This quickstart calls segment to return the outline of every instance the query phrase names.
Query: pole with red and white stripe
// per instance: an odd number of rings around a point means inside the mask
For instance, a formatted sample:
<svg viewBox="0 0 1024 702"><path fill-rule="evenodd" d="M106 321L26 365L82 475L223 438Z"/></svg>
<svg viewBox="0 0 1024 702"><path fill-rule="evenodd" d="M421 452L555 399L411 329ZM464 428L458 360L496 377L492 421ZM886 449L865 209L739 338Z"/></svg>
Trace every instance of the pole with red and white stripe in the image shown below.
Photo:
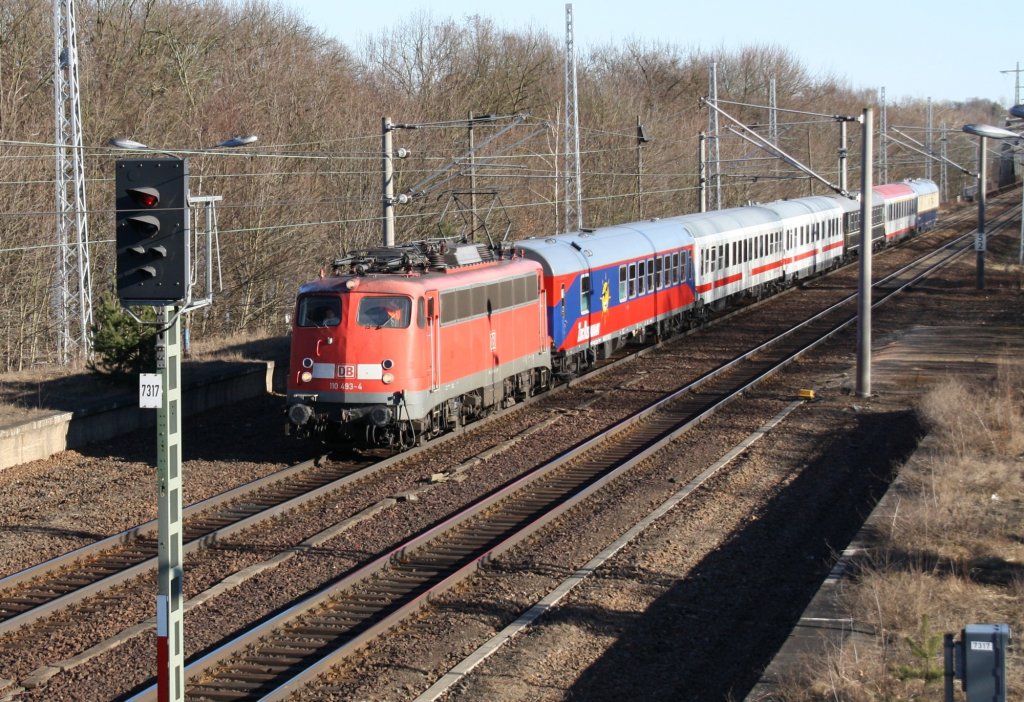
<svg viewBox="0 0 1024 702"><path fill-rule="evenodd" d="M157 686L159 702L178 702L185 699L182 583L183 573L181 442L181 400L180 315L175 307L158 307L157 314L159 329L156 340L157 362L162 384L162 401L157 413L158 550L157 639Z"/></svg>

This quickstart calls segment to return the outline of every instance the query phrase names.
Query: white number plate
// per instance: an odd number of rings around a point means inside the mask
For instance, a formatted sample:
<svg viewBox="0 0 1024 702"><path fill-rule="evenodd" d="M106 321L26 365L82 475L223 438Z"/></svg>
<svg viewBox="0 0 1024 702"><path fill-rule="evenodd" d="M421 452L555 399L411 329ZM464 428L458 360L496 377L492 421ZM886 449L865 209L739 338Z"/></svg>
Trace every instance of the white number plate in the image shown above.
<svg viewBox="0 0 1024 702"><path fill-rule="evenodd" d="M160 374L152 374L142 373L139 377L139 404L140 408L153 408L160 409L162 401L162 383Z"/></svg>

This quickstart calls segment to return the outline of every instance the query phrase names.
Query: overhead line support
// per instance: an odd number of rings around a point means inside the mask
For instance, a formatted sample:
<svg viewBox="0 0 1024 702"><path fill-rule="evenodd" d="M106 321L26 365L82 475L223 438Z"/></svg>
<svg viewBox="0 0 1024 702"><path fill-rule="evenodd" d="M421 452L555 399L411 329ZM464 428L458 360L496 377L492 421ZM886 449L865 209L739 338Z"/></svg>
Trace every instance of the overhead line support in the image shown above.
<svg viewBox="0 0 1024 702"><path fill-rule="evenodd" d="M706 99L701 97L701 103L709 106L716 114L720 114L735 125L729 127L730 131L744 139L781 159L816 180L822 183L840 195L853 199L853 195L845 189L827 180L789 154L760 135L729 114ZM858 117L848 118L849 121L859 121Z"/></svg>

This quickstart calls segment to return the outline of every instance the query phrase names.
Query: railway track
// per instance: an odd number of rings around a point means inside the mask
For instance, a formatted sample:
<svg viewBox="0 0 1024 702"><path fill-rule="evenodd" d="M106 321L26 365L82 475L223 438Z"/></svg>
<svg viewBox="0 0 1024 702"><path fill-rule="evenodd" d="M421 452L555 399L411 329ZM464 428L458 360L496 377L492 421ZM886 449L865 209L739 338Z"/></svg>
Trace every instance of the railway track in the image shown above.
<svg viewBox="0 0 1024 702"><path fill-rule="evenodd" d="M11 607L12 615L0 623L6 632L34 621L102 589L127 580L153 567L151 541L147 533L152 524L140 526L54 561L33 568L0 581L0 589L9 589L18 583L31 590L22 590L18 607ZM257 523L314 498L299 495L322 495L341 488L355 479L366 466L349 465L336 474L337 465L326 469L311 462L296 467L189 508L186 530L190 552L225 539ZM85 565L93 561L97 563L92 578L80 577L86 570ZM100 553L114 545L119 547L101 564ZM411 454L404 454L389 461L396 462L409 458ZM270 499L269 492L277 492L280 496ZM380 467L388 465L386 460Z"/></svg>
<svg viewBox="0 0 1024 702"><path fill-rule="evenodd" d="M153 520L33 567L0 579L0 635L14 631L65 607L155 569L157 521ZM359 473L367 465L358 463L321 465L321 459L312 459L186 508L183 514L185 519L184 538L186 555L252 527L260 521L274 517L292 508L301 501L315 498L325 491L336 489Z"/></svg>
<svg viewBox="0 0 1024 702"><path fill-rule="evenodd" d="M857 296L851 295L786 333L738 357L703 378L664 397L648 407L476 503L437 526L418 535L346 577L333 588L303 602L194 662L187 670L189 700L226 700L256 697L269 700L286 699L337 662L476 571L479 564L509 550L619 476L656 453L691 427L856 320L851 311ZM970 249L971 237L969 233L876 283L875 307ZM152 699L155 690L142 693L137 699Z"/></svg>

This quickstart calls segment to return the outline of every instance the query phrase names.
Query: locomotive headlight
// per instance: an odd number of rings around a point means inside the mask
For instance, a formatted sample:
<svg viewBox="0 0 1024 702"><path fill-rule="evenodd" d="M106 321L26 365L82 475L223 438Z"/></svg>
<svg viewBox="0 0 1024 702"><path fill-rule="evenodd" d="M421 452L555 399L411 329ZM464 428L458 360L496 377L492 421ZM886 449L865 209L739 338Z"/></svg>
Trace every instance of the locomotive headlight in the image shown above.
<svg viewBox="0 0 1024 702"><path fill-rule="evenodd" d="M308 383L312 381L313 376L310 371L303 371L300 375L300 380L304 383Z"/></svg>
<svg viewBox="0 0 1024 702"><path fill-rule="evenodd" d="M390 384L394 382L394 375L391 373L384 373L381 378L382 382L385 384Z"/></svg>

